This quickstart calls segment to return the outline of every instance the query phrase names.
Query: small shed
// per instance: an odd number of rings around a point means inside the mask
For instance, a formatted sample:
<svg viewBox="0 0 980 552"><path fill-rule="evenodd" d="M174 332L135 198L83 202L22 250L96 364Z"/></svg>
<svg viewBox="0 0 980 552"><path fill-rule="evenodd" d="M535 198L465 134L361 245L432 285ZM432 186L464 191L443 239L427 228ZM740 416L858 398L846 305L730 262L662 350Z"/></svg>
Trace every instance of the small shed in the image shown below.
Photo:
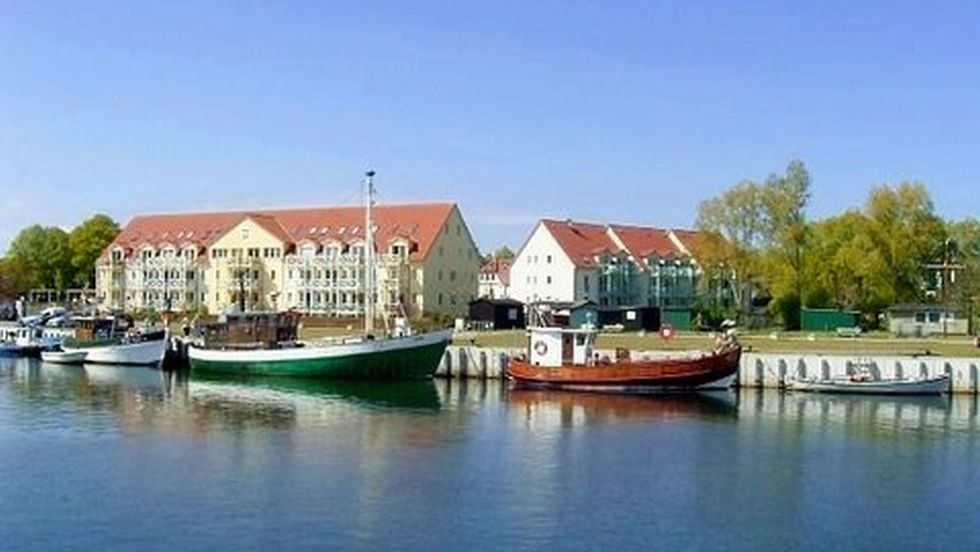
<svg viewBox="0 0 980 552"><path fill-rule="evenodd" d="M969 331L969 321L965 313L955 307L935 304L898 304L887 309L889 320L889 329L892 334L899 336L914 336L919 337L933 335L967 335Z"/></svg>
<svg viewBox="0 0 980 552"><path fill-rule="evenodd" d="M661 323L668 324L675 329L680 330L690 330L692 327L692 310L689 308L665 307L661 314Z"/></svg>
<svg viewBox="0 0 980 552"><path fill-rule="evenodd" d="M621 315L621 323L625 331L658 331L661 326L660 308L656 307L624 307L620 309Z"/></svg>
<svg viewBox="0 0 980 552"><path fill-rule="evenodd" d="M839 328L853 328L858 326L859 312L857 311L830 309L821 309L803 308L801 311L800 327L802 331L834 331Z"/></svg>
<svg viewBox="0 0 980 552"><path fill-rule="evenodd" d="M476 329L489 330L523 329L526 325L523 303L512 299L501 299L479 298L469 303L469 320Z"/></svg>

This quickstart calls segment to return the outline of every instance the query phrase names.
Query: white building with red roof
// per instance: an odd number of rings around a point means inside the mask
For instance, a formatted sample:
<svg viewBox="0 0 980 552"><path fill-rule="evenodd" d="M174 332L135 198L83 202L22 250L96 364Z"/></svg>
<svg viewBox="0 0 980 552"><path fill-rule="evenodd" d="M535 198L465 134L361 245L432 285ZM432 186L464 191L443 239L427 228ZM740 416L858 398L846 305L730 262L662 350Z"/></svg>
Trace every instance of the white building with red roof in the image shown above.
<svg viewBox="0 0 980 552"><path fill-rule="evenodd" d="M490 257L483 265L480 272L478 294L480 298L499 299L503 299L510 298L510 272L512 261L508 259L501 259Z"/></svg>
<svg viewBox="0 0 980 552"><path fill-rule="evenodd" d="M244 298L248 310L292 308L315 314L355 316L363 312L364 209L360 207L316 208L136 216L130 221L104 252L97 266L97 295L110 308L173 310L193 310L203 307L215 314ZM380 307L400 304L409 314L442 313L457 315L465 313L468 302L477 296L480 256L458 207L450 202L402 205L381 205L374 207L374 240L379 263L378 287Z"/></svg>
<svg viewBox="0 0 980 552"><path fill-rule="evenodd" d="M693 306L700 271L693 253L700 235L697 231L664 229L649 226L582 222L578 221L545 219L538 223L518 254L511 269L511 297L527 303L540 302L572 303L592 300L601 307L622 306L652 306L686 308Z"/></svg>

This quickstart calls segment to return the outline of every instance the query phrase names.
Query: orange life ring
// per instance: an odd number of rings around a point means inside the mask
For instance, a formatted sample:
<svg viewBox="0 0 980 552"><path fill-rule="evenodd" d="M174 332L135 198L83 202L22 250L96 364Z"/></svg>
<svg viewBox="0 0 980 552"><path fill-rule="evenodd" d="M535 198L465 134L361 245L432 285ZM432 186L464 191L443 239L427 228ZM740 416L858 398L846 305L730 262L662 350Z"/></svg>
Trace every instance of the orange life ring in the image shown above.
<svg viewBox="0 0 980 552"><path fill-rule="evenodd" d="M547 354L548 348L547 344L544 341L540 340L534 343L534 350L537 354L542 356Z"/></svg>

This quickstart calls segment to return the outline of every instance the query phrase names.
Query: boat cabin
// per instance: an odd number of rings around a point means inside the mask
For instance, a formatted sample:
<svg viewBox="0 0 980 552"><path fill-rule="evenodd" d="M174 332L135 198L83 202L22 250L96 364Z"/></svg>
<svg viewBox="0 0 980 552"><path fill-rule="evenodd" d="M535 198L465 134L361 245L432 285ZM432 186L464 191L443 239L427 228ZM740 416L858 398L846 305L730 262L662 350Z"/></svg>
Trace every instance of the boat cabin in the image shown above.
<svg viewBox="0 0 980 552"><path fill-rule="evenodd" d="M134 327L133 319L127 315L115 315L117 316L99 317L88 316L75 318L74 321L76 326L74 336L76 340L85 341L92 341L110 339L114 338L126 333L130 329Z"/></svg>
<svg viewBox="0 0 980 552"><path fill-rule="evenodd" d="M594 360L594 349L596 329L589 327L575 329L556 327L535 327L528 330L529 342L528 356L531 365L546 367L558 367L570 365L591 365Z"/></svg>
<svg viewBox="0 0 980 552"><path fill-rule="evenodd" d="M245 312L223 314L216 323L205 324L198 327L198 331L203 339L204 348L219 349L257 349L278 348L287 343L294 343L297 339L299 315L291 312Z"/></svg>

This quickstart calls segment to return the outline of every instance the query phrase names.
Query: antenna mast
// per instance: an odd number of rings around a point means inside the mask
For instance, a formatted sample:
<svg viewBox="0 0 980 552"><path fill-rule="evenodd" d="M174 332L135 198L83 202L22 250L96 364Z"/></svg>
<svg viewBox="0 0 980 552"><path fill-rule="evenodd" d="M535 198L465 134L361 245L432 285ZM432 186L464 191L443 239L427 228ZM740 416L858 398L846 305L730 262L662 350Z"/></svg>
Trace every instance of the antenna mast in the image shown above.
<svg viewBox="0 0 980 552"><path fill-rule="evenodd" d="M364 263L365 269L364 280L365 284L364 299L365 333L370 335L374 330L374 324L376 301L376 272L372 212L375 190L372 182L376 171L370 170L365 173L365 220Z"/></svg>

